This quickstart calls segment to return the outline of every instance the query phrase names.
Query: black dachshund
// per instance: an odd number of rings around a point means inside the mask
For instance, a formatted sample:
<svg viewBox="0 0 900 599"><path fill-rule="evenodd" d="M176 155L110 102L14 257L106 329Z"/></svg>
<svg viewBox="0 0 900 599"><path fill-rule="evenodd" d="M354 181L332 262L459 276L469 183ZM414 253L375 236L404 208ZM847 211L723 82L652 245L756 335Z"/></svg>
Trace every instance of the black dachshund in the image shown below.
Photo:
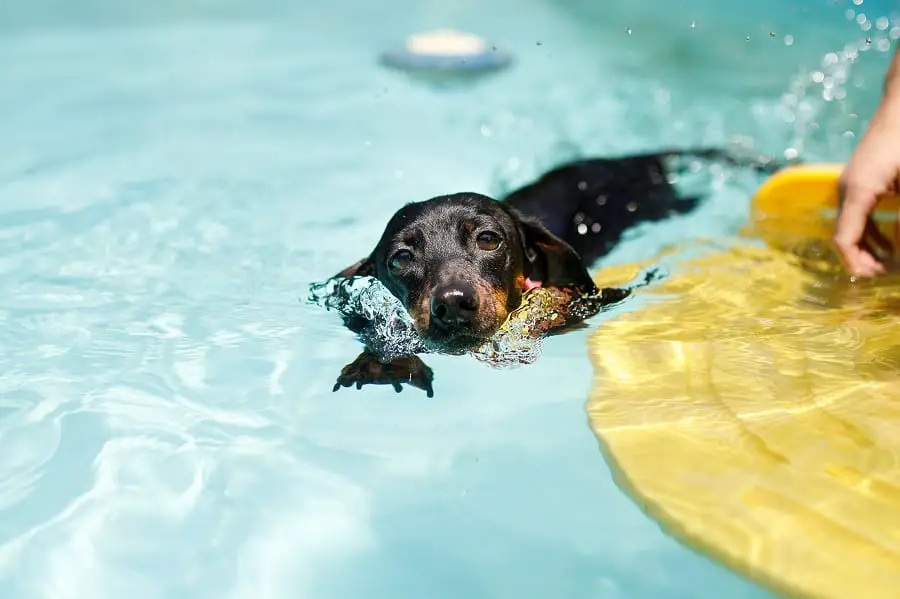
<svg viewBox="0 0 900 599"><path fill-rule="evenodd" d="M519 305L526 290L538 286L563 291L566 298L596 297L602 305L628 296L627 290L598 290L588 271L589 265L613 249L627 230L639 224L691 212L702 197L682 197L668 179L667 160L678 157L697 157L750 167L759 172L771 173L779 168L763 157L744 159L718 149L665 151L617 158L596 158L577 161L558 167L499 201L477 193L455 193L405 205L392 217L370 255L338 273L337 277L373 276L401 301L411 318L420 337L448 348L471 348L490 338ZM398 392L404 382L424 389L432 396L432 371L416 356L410 355L383 361L368 349L343 370L334 389L372 383L393 385ZM577 316L559 320L563 330L580 320ZM357 331L364 324L345 318L346 325Z"/></svg>

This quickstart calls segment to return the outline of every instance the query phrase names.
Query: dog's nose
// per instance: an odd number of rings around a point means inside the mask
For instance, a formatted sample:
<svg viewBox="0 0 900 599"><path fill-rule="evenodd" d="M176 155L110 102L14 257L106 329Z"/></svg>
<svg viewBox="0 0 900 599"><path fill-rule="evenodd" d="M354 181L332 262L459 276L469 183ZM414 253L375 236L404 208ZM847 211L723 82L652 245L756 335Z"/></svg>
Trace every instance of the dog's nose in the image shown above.
<svg viewBox="0 0 900 599"><path fill-rule="evenodd" d="M465 326L470 324L478 308L479 303L477 294L474 288L466 283L456 283L438 287L431 296L430 309L432 319L442 326L448 328L456 328Z"/></svg>

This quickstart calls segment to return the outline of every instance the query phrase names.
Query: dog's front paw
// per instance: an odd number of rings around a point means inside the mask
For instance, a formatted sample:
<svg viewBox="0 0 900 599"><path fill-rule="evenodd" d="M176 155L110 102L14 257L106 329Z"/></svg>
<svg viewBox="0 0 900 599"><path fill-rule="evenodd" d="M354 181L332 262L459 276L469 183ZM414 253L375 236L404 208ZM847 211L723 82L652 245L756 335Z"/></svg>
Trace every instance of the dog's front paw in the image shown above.
<svg viewBox="0 0 900 599"><path fill-rule="evenodd" d="M408 384L421 389L425 391L428 397L433 397L433 372L418 356L403 356L384 363L369 351L364 351L354 361L343 368L334 386L333 391L354 386L359 389L368 384L391 384L397 393L402 392L402 384Z"/></svg>

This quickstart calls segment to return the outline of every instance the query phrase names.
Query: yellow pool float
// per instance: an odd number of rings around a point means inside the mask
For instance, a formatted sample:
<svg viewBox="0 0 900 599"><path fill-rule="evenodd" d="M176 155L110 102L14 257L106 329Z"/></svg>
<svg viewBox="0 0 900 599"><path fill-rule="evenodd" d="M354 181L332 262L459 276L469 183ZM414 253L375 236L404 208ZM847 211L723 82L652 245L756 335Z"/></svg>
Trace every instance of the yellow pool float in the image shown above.
<svg viewBox="0 0 900 599"><path fill-rule="evenodd" d="M600 326L589 340L595 378L587 409L592 427L621 487L672 536L784 596L823 599L895 599L900 596L900 283L895 276L853 284L838 265L826 242L834 227L838 166L829 165L785 170L759 189L745 240L693 242L659 257L671 270L670 278L637 292L641 307ZM898 201L893 197L883 202L878 216L885 231L894 235ZM610 285L631 279L641 264L602 271L600 283Z"/></svg>

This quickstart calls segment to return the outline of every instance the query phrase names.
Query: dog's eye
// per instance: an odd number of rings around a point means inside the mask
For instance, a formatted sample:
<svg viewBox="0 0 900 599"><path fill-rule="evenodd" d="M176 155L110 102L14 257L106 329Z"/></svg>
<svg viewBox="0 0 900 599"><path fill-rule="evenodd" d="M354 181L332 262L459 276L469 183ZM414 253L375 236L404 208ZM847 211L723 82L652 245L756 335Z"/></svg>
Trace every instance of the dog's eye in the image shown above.
<svg viewBox="0 0 900 599"><path fill-rule="evenodd" d="M501 239L499 235L490 231L483 231L476 237L476 244L478 248L484 251L492 251L497 249L501 243Z"/></svg>
<svg viewBox="0 0 900 599"><path fill-rule="evenodd" d="M407 269L411 263L413 259L412 253L407 250L400 250L393 254L389 261L389 268L395 272Z"/></svg>

